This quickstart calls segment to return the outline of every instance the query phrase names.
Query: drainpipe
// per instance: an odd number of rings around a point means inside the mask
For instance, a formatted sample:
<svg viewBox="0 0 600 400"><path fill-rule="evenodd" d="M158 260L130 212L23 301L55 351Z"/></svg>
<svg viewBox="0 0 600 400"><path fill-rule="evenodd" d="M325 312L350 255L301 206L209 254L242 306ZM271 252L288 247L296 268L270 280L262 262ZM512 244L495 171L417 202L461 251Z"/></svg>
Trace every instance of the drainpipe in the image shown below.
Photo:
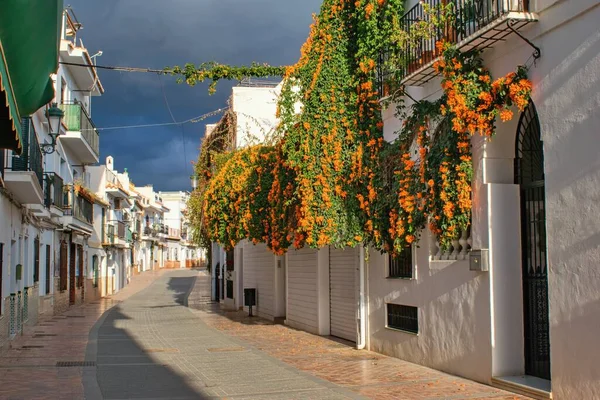
<svg viewBox="0 0 600 400"><path fill-rule="evenodd" d="M360 246L359 267L359 324L358 329L359 333L356 348L360 350L364 349L366 345L366 320L365 281L365 251L364 246Z"/></svg>

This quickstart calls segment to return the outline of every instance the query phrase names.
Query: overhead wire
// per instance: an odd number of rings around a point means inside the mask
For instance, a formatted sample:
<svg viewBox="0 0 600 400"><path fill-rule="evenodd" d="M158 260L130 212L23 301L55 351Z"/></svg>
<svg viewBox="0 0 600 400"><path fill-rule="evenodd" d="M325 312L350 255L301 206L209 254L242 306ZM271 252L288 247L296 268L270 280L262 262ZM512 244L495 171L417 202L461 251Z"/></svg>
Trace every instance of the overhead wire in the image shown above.
<svg viewBox="0 0 600 400"><path fill-rule="evenodd" d="M173 122L176 122L176 120L171 109L160 74L157 77L159 81L165 105L170 115ZM182 141L184 160L184 173L187 173L187 154L185 136L184 125L180 124L181 133L182 137Z"/></svg>
<svg viewBox="0 0 600 400"><path fill-rule="evenodd" d="M206 119L219 114L229 109L229 107L225 107L203 114L199 116L182 121L177 122L173 122L150 124L129 125L121 126L117 126L100 128L96 128L97 130L102 131L124 129L146 128L153 127L170 126L187 124L188 123L195 123L200 122Z"/></svg>

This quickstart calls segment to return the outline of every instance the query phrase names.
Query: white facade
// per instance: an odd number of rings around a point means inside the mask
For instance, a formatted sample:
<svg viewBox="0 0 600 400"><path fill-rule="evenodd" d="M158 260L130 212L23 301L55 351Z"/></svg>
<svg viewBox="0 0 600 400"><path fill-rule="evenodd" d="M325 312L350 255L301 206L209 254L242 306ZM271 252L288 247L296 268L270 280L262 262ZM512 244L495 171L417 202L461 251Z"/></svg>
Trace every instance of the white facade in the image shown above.
<svg viewBox="0 0 600 400"><path fill-rule="evenodd" d="M88 286L93 287L91 271L86 260L92 252L88 243L92 231L94 207L93 200L78 189L89 187L88 165L98 161L99 145L98 134L91 121L91 98L104 92L87 50L77 38L77 29L72 23L71 17L66 11L63 15L59 55L60 61L75 62L90 66L76 69L61 64L53 78L55 85L55 101L65 114L54 152L47 154L41 152L41 145L52 143L45 108L39 110L30 116L24 116L23 128L24 138L22 157L16 159L11 151L0 150L0 246L2 250L0 300L0 348L21 329L24 323L35 323L40 315L48 316L64 311L69 305L81 303L85 296Z"/></svg>
<svg viewBox="0 0 600 400"><path fill-rule="evenodd" d="M554 399L595 398L600 391L600 369L594 364L600 314L600 276L597 272L600 249L597 194L600 178L598 130L600 118L596 112L600 103L600 36L597 23L600 19L600 9L596 0L566 1L542 0L529 2L531 14L512 16L535 21L519 31L542 51L529 73L533 84L533 105L522 119L518 111L511 122L498 122L496 134L491 140L473 136L473 215L470 237L463 236L454 253L441 253L434 237L425 231L405 265L410 276L399 278L391 277L389 256L370 249L290 250L283 259L285 285L279 284L275 271L281 260L270 253L264 244L241 243L235 249L235 275L244 288L257 288L257 314L270 319L285 315L287 325L322 335L333 335L357 342L357 346L518 392L518 383L529 386L530 394L543 397L551 392ZM531 234L522 234L522 203L545 212L545 240L532 243L540 258L537 267L548 271L548 302L540 298L540 309L548 308L549 331L539 333L539 341L549 338L550 375L545 379L542 367L528 367L527 332L532 321L526 322L523 262L524 246L530 246ZM545 208L541 200L527 200L524 187L514 182L517 133L533 129L529 117L537 114L543 147ZM495 77L503 76L529 61L534 48L514 34L483 52L484 63ZM421 86L406 87L412 98L434 100L441 95L439 76ZM385 139L391 141L403 123L394 116L395 104L383 111ZM468 245L474 250L489 250L489 271L471 271ZM415 315L415 331L396 329L390 321L404 307ZM213 248L213 278L220 277L222 297L225 254L216 244ZM284 313L275 312L277 293L286 293ZM246 145L242 122L236 145ZM513 7L521 3L512 0L501 4ZM531 370L538 374L523 378ZM407 9L418 3L410 0Z"/></svg>
<svg viewBox="0 0 600 400"><path fill-rule="evenodd" d="M600 211L594 196L600 176L598 134L599 119L595 111L600 103L600 88L593 77L600 76L599 35L597 24L600 14L597 1L530 1L530 7L540 20L527 26L521 33L541 49L541 56L531 68L529 74L533 84L533 100L540 126L545 174L545 242L535 244L543 258L537 263L548 270L548 303L549 331L550 379L516 378L527 373L527 330L522 260L523 245L521 207L525 195L521 186L515 183L515 165L517 133L525 124L517 110L513 120L507 123L498 122L495 136L489 141L473 137L473 159L474 163L472 249L489 249L489 272L471 272L468 260L437 260L435 243L429 233L422 236L414 261L417 278L410 280L386 280L387 256L371 252L369 267L369 349L511 390L516 388L506 381L517 381L552 393L554 399L594 398L600 390L599 381L600 371L592 361L600 318L597 263L600 258L599 223L588 217ZM513 34L502 44L497 44L483 53L484 63L495 77L503 76L528 60L534 49ZM418 307L419 335L392 330L386 327L386 305L391 303ZM415 99L434 99L441 94L438 77L422 86L407 89ZM400 125L391 108L384 112L386 139L390 140ZM537 201L535 210L544 210L543 203Z"/></svg>

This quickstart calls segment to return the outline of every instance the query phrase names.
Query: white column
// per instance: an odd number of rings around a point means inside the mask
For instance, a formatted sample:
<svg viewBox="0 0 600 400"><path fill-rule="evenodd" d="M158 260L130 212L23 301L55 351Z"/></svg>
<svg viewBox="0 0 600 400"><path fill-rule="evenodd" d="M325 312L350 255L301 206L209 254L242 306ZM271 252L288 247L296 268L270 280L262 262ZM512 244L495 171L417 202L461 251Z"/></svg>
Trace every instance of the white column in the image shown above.
<svg viewBox="0 0 600 400"><path fill-rule="evenodd" d="M318 250L317 257L317 293L318 315L318 335L330 335L330 292L329 258L330 254L329 246Z"/></svg>

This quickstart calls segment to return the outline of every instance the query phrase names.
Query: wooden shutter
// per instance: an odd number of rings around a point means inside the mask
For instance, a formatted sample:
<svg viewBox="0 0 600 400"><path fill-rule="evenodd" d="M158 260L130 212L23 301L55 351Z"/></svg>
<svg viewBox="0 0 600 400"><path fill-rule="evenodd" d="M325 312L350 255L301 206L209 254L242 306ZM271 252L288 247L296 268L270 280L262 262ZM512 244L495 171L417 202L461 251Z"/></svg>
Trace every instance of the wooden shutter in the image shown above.
<svg viewBox="0 0 600 400"><path fill-rule="evenodd" d="M68 278L68 261L67 257L68 245L65 241L61 242L60 255L60 290L63 291L67 290Z"/></svg>

